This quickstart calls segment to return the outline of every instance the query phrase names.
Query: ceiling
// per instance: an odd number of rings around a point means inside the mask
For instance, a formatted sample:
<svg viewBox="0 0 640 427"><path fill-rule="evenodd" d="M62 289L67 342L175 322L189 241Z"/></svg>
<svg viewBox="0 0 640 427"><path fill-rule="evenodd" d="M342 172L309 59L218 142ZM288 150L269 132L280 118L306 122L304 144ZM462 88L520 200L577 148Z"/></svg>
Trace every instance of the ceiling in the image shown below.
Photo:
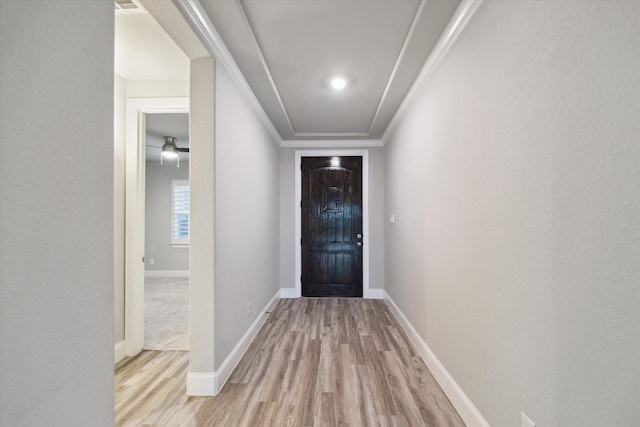
<svg viewBox="0 0 640 427"><path fill-rule="evenodd" d="M182 12L187 21L204 42L213 34L215 41L209 48L229 71L256 108L279 144L330 141L346 145L357 140L363 143L380 143L394 117L461 2L454 0L176 0L183 8ZM189 58L154 19L141 8L137 13L116 13L116 72L129 80L189 80ZM341 91L332 90L327 80L336 73L348 79L348 87ZM156 3L143 0L141 4L155 7ZM184 14L185 6L196 12Z"/></svg>
<svg viewBox="0 0 640 427"><path fill-rule="evenodd" d="M280 136L282 140L341 140L350 139L377 140L381 138L439 38L459 5L459 0L239 0L199 0L202 9L219 34L257 99ZM328 79L335 74L345 76L349 83L346 89L337 92L329 87Z"/></svg>

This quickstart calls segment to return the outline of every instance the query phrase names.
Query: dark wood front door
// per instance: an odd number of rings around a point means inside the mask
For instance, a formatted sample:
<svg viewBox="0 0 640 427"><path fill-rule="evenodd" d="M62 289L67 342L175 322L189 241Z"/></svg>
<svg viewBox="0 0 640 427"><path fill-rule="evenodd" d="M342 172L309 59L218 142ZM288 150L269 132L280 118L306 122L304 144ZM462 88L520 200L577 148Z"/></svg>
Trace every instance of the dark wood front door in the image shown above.
<svg viewBox="0 0 640 427"><path fill-rule="evenodd" d="M362 241L362 157L302 157L302 175L301 233L302 237L302 295L308 297L362 297Z"/></svg>

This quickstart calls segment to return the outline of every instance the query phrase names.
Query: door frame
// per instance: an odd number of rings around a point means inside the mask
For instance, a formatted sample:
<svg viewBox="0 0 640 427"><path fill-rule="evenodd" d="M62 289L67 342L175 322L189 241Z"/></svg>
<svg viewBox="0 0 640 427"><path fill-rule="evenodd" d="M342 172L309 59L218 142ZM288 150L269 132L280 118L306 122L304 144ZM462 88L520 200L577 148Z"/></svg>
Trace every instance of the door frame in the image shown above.
<svg viewBox="0 0 640 427"><path fill-rule="evenodd" d="M125 356L133 356L142 351L144 340L144 265L143 258L145 254L145 210L146 114L161 113L180 113L189 112L189 97L177 97L175 98L128 98L126 105L126 132L125 151L126 155L125 202L125 338Z"/></svg>
<svg viewBox="0 0 640 427"><path fill-rule="evenodd" d="M301 297L302 256L301 245L302 228L301 221L301 209L300 209L302 197L301 174L302 157L350 156L357 156L362 157L362 211L363 249L362 279L363 291L363 298L371 298L369 290L369 246L370 242L369 213L369 150L365 149L356 150L342 149L333 149L329 150L295 150L295 242L295 278L294 276L295 289L292 297L297 298Z"/></svg>

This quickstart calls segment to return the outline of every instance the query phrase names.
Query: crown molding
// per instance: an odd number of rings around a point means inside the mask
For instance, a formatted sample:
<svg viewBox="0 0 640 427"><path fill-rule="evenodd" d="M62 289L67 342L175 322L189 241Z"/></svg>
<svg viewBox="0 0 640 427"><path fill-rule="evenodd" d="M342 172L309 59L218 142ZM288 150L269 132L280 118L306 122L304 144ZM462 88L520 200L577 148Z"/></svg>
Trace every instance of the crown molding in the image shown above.
<svg viewBox="0 0 640 427"><path fill-rule="evenodd" d="M400 123L422 88L427 83L447 54L455 42L484 0L463 0L430 54L413 84L388 125L382 137L382 145L386 144L392 134Z"/></svg>
<svg viewBox="0 0 640 427"><path fill-rule="evenodd" d="M293 134L297 137L313 137L322 139L323 138L346 137L367 137L370 133L360 132L300 132Z"/></svg>
<svg viewBox="0 0 640 427"><path fill-rule="evenodd" d="M190 26L213 57L223 65L248 101L276 143L282 147L282 138L271 121L249 85L247 81L217 30L203 9L198 0L172 0Z"/></svg>
<svg viewBox="0 0 640 427"><path fill-rule="evenodd" d="M262 66L268 79L269 83L283 113L292 134L295 134L295 130L291 121L287 108L285 106L266 59L263 54L262 47L257 38L255 30L246 12L246 10L241 0L235 0L235 3L243 21L249 30L250 37L256 50Z"/></svg>
<svg viewBox="0 0 640 427"><path fill-rule="evenodd" d="M387 81L386 86L377 106L376 110L369 126L368 133L370 134L382 108L384 102L392 85L401 62L404 57L409 44L414 34L416 26L424 10L426 0L420 0L419 4L406 36L391 73Z"/></svg>
<svg viewBox="0 0 640 427"><path fill-rule="evenodd" d="M374 147L383 147L383 142L378 139L374 140L370 139L366 140L362 139L363 140L284 140L280 145L284 148L339 148Z"/></svg>

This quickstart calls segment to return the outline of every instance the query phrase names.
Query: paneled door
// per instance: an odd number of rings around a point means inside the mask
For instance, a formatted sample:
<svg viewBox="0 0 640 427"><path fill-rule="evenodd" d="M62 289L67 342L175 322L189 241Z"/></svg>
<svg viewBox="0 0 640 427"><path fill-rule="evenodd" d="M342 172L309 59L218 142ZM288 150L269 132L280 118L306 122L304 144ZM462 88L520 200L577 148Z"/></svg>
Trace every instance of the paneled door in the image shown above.
<svg viewBox="0 0 640 427"><path fill-rule="evenodd" d="M302 157L301 167L302 191L301 211L302 297L363 297L363 273L362 196L362 156L343 156L341 157Z"/></svg>

